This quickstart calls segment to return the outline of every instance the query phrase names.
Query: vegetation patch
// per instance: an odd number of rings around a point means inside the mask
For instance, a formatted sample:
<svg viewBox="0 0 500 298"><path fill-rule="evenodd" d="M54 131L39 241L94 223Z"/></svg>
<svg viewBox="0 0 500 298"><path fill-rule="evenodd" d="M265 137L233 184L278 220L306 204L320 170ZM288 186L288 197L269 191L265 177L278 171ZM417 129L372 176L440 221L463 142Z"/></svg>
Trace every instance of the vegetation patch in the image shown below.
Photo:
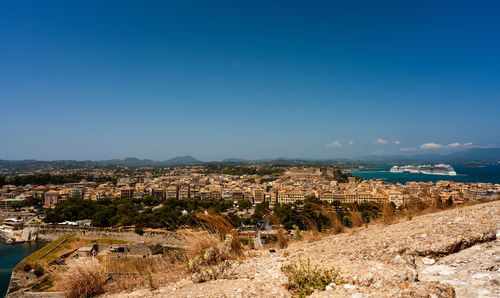
<svg viewBox="0 0 500 298"><path fill-rule="evenodd" d="M54 284L53 280L49 278L44 278L41 283L38 284L34 286L31 290L33 292L45 292L49 290Z"/></svg>
<svg viewBox="0 0 500 298"><path fill-rule="evenodd" d="M130 242L123 240L119 239L107 238L100 238L98 239L94 239L89 241L88 244L106 244L110 245L119 244L126 244Z"/></svg>
<svg viewBox="0 0 500 298"><path fill-rule="evenodd" d="M322 269L314 267L310 264L310 259L306 262L301 261L297 264L293 263L294 264L287 265L281 268L282 272L287 276L288 280L287 288L295 295L299 297L305 297L317 290L324 291L328 285L332 284L337 285L343 284L347 282L344 278L342 278L334 268L328 269Z"/></svg>
<svg viewBox="0 0 500 298"><path fill-rule="evenodd" d="M27 264L32 264L40 261L43 259L49 262L57 258L56 255L59 250L63 247L74 241L79 239L73 235L68 234L61 237L53 241L24 259L23 261L19 263L18 267L23 266L23 267Z"/></svg>
<svg viewBox="0 0 500 298"><path fill-rule="evenodd" d="M193 258L187 259L189 271L193 272L198 282L202 282L210 280L224 279L228 277L228 270L230 269L231 265L229 261L231 250L231 245L233 238L231 234L227 234L225 240L221 242L216 246L211 246L205 249L204 253L202 255L198 255Z"/></svg>

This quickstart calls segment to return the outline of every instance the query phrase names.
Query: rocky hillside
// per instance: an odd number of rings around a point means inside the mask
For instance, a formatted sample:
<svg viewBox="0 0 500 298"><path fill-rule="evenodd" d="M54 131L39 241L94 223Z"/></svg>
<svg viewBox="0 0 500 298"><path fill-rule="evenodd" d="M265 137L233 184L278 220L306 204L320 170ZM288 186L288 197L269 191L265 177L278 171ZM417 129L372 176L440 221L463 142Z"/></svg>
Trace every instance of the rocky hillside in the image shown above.
<svg viewBox="0 0 500 298"><path fill-rule="evenodd" d="M284 286L289 281L280 268L288 264L310 261L312 265L324 268L335 267L347 283L337 286L333 284L324 291L316 291L311 296L396 297L500 297L500 273L498 269L500 262L500 234L500 201L496 201L417 217L387 226L377 225L355 229L341 234L329 236L313 242L302 241L293 243L286 249L273 252L266 250L258 250L256 255L234 264L233 279L218 280L202 283L196 283L189 279L184 279L169 286L152 291L144 290L122 294L115 296L142 297L200 297L204 296L217 297L290 297L290 293Z"/></svg>

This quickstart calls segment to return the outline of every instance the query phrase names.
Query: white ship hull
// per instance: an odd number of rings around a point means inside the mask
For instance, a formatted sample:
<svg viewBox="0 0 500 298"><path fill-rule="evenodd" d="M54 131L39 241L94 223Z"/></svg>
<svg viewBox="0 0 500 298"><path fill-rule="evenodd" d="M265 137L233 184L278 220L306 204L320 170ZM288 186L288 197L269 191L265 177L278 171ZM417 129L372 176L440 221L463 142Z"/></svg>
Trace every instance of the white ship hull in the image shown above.
<svg viewBox="0 0 500 298"><path fill-rule="evenodd" d="M418 174L435 175L450 176L454 176L458 175L450 165L442 164L434 166L430 165L414 166L410 165L406 166L393 166L390 170L391 173L406 173Z"/></svg>

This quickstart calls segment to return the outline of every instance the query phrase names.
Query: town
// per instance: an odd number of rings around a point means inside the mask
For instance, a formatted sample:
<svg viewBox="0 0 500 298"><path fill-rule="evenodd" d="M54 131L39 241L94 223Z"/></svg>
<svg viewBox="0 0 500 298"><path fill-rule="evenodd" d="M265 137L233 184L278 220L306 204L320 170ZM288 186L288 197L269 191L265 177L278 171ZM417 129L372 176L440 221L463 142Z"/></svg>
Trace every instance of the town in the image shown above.
<svg viewBox="0 0 500 298"><path fill-rule="evenodd" d="M338 168L329 166L321 167L281 167L263 168L257 165L251 167L219 166L215 168L201 165L166 168L144 168L130 169L127 173L108 171L104 172L100 169L85 172L86 177L105 177L91 181L83 180L68 183L39 185L27 184L20 185L4 184L0 190L0 211L26 211L38 209L52 209L70 198L94 201L109 200L132 200L139 203L150 202L157 206L166 200L222 200L239 205L267 203L270 210L277 204L291 204L303 202L308 198L314 198L337 207L347 204L373 203L377 204L392 203L396 209L409 204L423 203L437 200L454 204L461 204L466 201L479 201L494 197L500 190L500 185L491 183L459 183L447 181L429 182L408 182L404 184L389 184L379 180L364 180L350 174L345 174ZM85 176L70 176L75 180ZM22 180L18 179L17 184L22 184ZM39 177L35 173L32 180ZM58 177L58 173L54 175L49 177Z"/></svg>

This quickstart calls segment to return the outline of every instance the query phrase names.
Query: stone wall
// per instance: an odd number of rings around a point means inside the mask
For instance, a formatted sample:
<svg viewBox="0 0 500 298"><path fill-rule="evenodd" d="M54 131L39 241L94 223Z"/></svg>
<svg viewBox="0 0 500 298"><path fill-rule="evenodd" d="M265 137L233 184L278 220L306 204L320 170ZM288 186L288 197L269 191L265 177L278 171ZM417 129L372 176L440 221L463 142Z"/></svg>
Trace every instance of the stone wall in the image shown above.
<svg viewBox="0 0 500 298"><path fill-rule="evenodd" d="M65 226L49 225L39 225L41 226L26 227L21 231L21 236L24 241L33 241L37 240L52 241L64 235L70 234L94 237L102 237L120 239L127 241L139 242L158 243L165 245L181 246L184 234L178 232L162 231L146 231L141 235L129 230L111 229L104 228Z"/></svg>

